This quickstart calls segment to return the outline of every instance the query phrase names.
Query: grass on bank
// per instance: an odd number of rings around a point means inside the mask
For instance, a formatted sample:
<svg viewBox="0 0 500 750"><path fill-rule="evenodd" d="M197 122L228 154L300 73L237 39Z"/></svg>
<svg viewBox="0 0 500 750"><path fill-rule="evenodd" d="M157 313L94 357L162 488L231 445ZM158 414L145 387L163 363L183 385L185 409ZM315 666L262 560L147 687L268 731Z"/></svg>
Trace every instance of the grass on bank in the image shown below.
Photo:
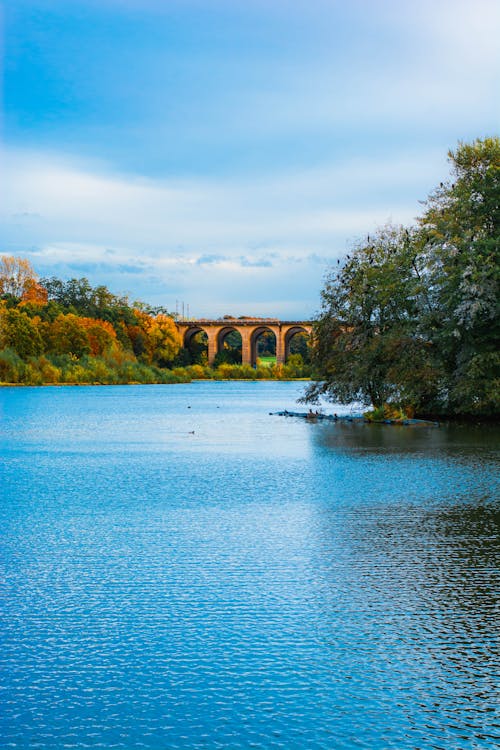
<svg viewBox="0 0 500 750"><path fill-rule="evenodd" d="M80 385L99 384L107 385L120 384L158 384L185 383L194 380L277 380L306 379L310 377L310 369L294 356L291 362L284 365L261 363L255 368L248 365L224 363L215 368L197 364L169 369L142 363L132 357L112 358L92 356L88 355L78 358L68 354L58 355L44 355L23 360L13 349L4 349L0 354L0 383L4 385L28 385L32 386L45 385L72 384Z"/></svg>

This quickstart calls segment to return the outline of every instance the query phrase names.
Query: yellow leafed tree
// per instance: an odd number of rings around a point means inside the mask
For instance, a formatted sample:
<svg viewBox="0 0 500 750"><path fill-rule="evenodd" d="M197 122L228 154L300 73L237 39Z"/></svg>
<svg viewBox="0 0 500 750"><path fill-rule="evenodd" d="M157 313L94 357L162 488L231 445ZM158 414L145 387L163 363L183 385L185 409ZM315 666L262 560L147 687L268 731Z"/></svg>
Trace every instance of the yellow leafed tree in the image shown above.
<svg viewBox="0 0 500 750"><path fill-rule="evenodd" d="M144 342L144 347L148 357L149 362L163 366L174 358L180 349L181 343L180 335L173 319L166 315L151 316L139 310L134 311L139 322L139 326L143 333Z"/></svg>

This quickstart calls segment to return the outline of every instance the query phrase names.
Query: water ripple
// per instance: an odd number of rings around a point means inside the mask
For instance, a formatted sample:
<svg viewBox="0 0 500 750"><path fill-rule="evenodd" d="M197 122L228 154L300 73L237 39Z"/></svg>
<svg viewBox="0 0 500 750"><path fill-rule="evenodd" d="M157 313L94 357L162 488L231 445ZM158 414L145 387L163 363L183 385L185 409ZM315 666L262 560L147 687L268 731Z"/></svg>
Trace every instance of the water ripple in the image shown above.
<svg viewBox="0 0 500 750"><path fill-rule="evenodd" d="M497 602L500 555L498 540L499 503L494 459L495 431L451 428L432 432L375 431L274 420L267 413L275 408L293 408L299 385L286 383L232 384L147 388L21 389L1 391L3 432L1 440L3 601L0 739L5 748L230 748L416 750L488 750L499 744ZM194 441L187 438L187 428L196 422Z"/></svg>

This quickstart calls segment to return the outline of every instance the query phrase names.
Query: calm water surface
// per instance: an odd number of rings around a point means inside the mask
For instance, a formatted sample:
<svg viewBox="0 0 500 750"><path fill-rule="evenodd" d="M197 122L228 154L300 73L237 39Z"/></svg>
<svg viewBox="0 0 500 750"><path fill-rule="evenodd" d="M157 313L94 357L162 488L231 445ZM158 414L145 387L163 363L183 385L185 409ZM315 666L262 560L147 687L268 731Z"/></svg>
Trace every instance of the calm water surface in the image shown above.
<svg viewBox="0 0 500 750"><path fill-rule="evenodd" d="M495 606L499 569L498 524L500 508L495 460L498 432L493 428L406 428L306 422L269 416L269 411L295 408L302 383L230 383L165 386L0 389L0 459L3 580L0 746L20 748L225 748L455 750L495 748L500 739L497 693L499 660Z"/></svg>

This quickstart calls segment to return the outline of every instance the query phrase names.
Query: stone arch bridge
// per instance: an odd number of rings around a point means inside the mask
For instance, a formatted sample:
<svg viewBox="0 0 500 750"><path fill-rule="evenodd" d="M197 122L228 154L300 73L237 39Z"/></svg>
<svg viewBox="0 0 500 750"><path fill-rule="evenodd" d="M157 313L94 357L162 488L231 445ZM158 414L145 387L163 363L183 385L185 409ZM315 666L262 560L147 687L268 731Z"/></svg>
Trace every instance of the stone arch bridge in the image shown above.
<svg viewBox="0 0 500 750"><path fill-rule="evenodd" d="M240 334L242 343L242 364L255 365L257 360L257 340L262 333L269 331L274 333L276 341L276 363L285 363L289 355L291 339L298 333L312 334L312 323L308 321L282 321L275 319L242 319L224 318L216 320L199 320L177 321L177 326L181 335L184 347L188 347L191 340L198 332L207 334L208 350L208 363L212 365L216 356L223 348L225 339L229 333L235 331Z"/></svg>

